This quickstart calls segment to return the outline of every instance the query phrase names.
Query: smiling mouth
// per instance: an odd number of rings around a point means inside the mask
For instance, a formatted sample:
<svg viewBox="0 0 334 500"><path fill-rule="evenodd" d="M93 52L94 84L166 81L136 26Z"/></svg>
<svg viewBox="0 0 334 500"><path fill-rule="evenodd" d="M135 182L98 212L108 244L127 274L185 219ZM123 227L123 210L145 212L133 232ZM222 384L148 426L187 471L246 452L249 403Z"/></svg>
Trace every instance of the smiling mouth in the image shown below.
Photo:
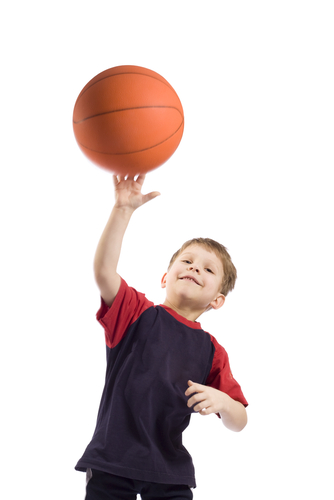
<svg viewBox="0 0 334 500"><path fill-rule="evenodd" d="M179 279L184 280L186 280L191 281L198 285L200 285L195 279L189 276L186 276Z"/></svg>

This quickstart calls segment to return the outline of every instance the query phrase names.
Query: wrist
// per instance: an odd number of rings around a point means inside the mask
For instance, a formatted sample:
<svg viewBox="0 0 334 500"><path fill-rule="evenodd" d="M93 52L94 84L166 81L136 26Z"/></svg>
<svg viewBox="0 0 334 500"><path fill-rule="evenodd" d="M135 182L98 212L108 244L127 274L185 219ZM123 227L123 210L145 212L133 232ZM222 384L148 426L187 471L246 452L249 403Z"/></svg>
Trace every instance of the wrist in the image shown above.
<svg viewBox="0 0 334 500"><path fill-rule="evenodd" d="M120 205L116 202L113 208L113 212L115 213L119 216L123 218L128 218L129 220L135 210L134 208L126 205Z"/></svg>
<svg viewBox="0 0 334 500"><path fill-rule="evenodd" d="M225 426L226 427L231 430L237 432L241 431L247 424L247 414L245 408L242 403L234 400L225 394L226 397L225 402L225 406L220 409L219 412L222 421Z"/></svg>
<svg viewBox="0 0 334 500"><path fill-rule="evenodd" d="M218 412L221 416L222 418L225 416L229 415L230 411L230 408L232 400L226 393L222 392L221 391L220 406Z"/></svg>

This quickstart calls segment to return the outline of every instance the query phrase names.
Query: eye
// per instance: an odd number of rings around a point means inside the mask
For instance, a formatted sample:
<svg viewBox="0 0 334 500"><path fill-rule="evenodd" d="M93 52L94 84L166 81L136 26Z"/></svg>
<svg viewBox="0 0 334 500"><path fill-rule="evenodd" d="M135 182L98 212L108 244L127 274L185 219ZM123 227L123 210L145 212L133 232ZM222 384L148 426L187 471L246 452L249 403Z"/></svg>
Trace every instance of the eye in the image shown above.
<svg viewBox="0 0 334 500"><path fill-rule="evenodd" d="M191 264L191 261L187 260L183 260L184 263Z"/></svg>
<svg viewBox="0 0 334 500"><path fill-rule="evenodd" d="M214 274L212 270L210 268L206 268L206 272L207 271L210 273Z"/></svg>

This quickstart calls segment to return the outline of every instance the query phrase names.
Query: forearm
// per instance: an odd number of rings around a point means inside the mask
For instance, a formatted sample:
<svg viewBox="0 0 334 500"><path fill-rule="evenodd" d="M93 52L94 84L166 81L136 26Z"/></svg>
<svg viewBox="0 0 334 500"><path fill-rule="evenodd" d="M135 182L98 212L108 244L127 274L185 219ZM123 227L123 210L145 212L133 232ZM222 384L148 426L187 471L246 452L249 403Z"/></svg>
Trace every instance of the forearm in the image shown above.
<svg viewBox="0 0 334 500"><path fill-rule="evenodd" d="M119 289L121 280L117 272L117 267L119 259L124 235L129 222L134 211L143 204L153 199L161 193L153 192L144 195L140 192L146 175L140 174L136 179L132 176L113 176L115 191L115 204L105 228L99 241L95 256L94 265L95 278L100 290L102 297L107 305L110 307Z"/></svg>
<svg viewBox="0 0 334 500"><path fill-rule="evenodd" d="M98 244L94 261L94 269L96 280L98 281L106 275L111 276L116 274L117 266L119 260L123 238L129 222L132 216L133 210L129 208L119 208L115 206L114 207Z"/></svg>
<svg viewBox="0 0 334 500"><path fill-rule="evenodd" d="M223 408L219 411L223 424L230 430L237 432L241 431L245 427L247 423L247 415L246 410L243 404L232 399L226 394L224 394L224 404Z"/></svg>

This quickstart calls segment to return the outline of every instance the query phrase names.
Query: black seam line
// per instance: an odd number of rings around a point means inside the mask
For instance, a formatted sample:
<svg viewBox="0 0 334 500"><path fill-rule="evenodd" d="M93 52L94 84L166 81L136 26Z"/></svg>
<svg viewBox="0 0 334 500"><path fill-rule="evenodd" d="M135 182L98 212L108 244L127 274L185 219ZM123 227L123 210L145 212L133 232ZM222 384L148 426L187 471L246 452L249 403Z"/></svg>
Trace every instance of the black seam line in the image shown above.
<svg viewBox="0 0 334 500"><path fill-rule="evenodd" d="M111 75L107 75L94 82L89 85L89 87L83 89L80 94L79 93L78 99L89 89L94 85L95 85L105 79L115 77L113 76L128 75L130 74L135 75L140 75L155 79L156 80L167 86L173 91L175 92L173 88L167 81L163 81L153 75L148 75L142 72L138 72L132 71L130 72L122 72ZM90 83L88 82L87 86Z"/></svg>
<svg viewBox="0 0 334 500"><path fill-rule="evenodd" d="M139 153L146 151L147 151L156 147L159 146L173 137L180 129L183 125L183 120L182 122L178 129L170 136L164 140L159 143L144 149L134 151L130 152L118 153L108 153L99 151L89 148L83 144L78 141L78 144L82 146L84 148L88 150L99 154L103 154L113 156L127 155Z"/></svg>
<svg viewBox="0 0 334 500"><path fill-rule="evenodd" d="M179 109L173 106L138 106L140 107L125 108L117 110L106 111L89 116L81 120L77 121L72 120L74 124L79 124L93 118L109 114L127 111L133 110L146 109L151 109L149 108L156 109L162 108L169 109L174 109L179 112L182 117L182 114Z"/></svg>

